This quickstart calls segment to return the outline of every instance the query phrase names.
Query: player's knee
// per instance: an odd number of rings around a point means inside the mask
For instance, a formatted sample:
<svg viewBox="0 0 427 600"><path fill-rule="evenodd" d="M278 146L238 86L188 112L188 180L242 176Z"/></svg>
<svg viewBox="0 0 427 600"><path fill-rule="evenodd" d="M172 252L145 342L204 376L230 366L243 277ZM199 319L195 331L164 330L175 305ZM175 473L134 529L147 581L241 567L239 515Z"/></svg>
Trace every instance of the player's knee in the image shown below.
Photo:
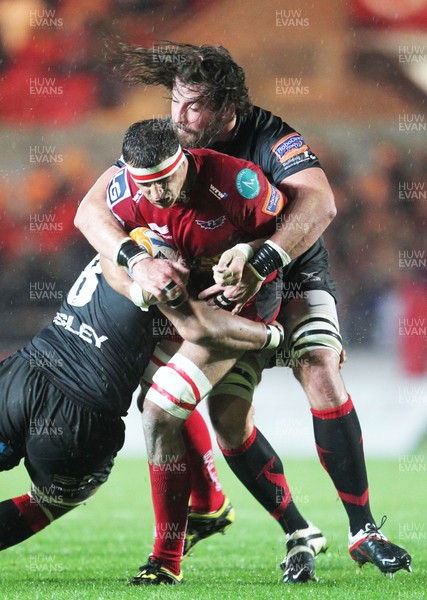
<svg viewBox="0 0 427 600"><path fill-rule="evenodd" d="M154 375L152 379L153 383L145 397L144 412L147 408L148 400L170 415L179 419L186 420L200 401L211 391L212 387L208 379L197 365L180 353L176 353L166 365L161 367ZM150 406L150 414L154 414L154 408ZM165 415L158 413L161 419L166 419Z"/></svg>
<svg viewBox="0 0 427 600"><path fill-rule="evenodd" d="M339 357L335 351L326 348L322 350L313 350L305 353L295 361L292 367L294 374L299 381L305 381L310 380L315 382L324 378L330 379L339 374Z"/></svg>
<svg viewBox="0 0 427 600"><path fill-rule="evenodd" d="M253 410L251 406L247 401L237 397L224 395L225 396L216 396L209 400L209 414L220 445L228 449L240 446L250 434L253 428Z"/></svg>
<svg viewBox="0 0 427 600"><path fill-rule="evenodd" d="M85 483L81 483L75 491L71 492L69 490L55 489L51 486L48 490L33 485L30 494L31 498L42 508L51 520L56 519L74 508L87 502L98 490L102 483L95 480L90 480Z"/></svg>
<svg viewBox="0 0 427 600"><path fill-rule="evenodd" d="M343 404L347 398L347 393L339 369L339 357L334 351L326 350L316 350L305 354L300 360L298 366L294 368L294 374L300 382L309 400L311 407L317 410L326 410Z"/></svg>

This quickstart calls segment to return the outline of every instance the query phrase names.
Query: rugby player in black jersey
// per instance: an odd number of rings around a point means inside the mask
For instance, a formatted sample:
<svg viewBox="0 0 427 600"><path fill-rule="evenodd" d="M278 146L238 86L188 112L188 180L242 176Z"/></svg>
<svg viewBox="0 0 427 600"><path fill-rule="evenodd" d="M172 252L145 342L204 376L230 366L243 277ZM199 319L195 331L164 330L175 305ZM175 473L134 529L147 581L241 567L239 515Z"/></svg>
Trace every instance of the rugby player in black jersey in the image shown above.
<svg viewBox="0 0 427 600"><path fill-rule="evenodd" d="M0 502L0 551L25 540L88 499L108 478L116 455L123 445L125 428L122 418L127 414L133 394L148 363L154 346L152 310L144 312L108 285L103 275L99 257L95 257L83 271L70 290L51 323L35 336L29 344L0 363L0 471L13 469L23 459L33 485L29 493ZM179 310L163 309L180 333L188 338L181 350L185 355L185 346L200 359L205 355L207 360L216 347L220 347L223 359L238 351L262 348L266 340L266 328L263 324L235 318L222 310L219 316L203 302L195 301ZM207 374L213 383L225 373L226 369L218 375L212 370ZM214 466L211 462L209 478L218 484ZM130 289L122 290L129 297Z"/></svg>
<svg viewBox="0 0 427 600"><path fill-rule="evenodd" d="M242 68L235 63L226 49L222 47L167 43L150 48L122 46L122 62L131 82L149 85L162 85L171 92L173 122L183 147L207 147L258 163L268 178L292 200L285 219L278 224L277 231L271 238L283 251L280 258L269 250L258 257L260 278L269 274L269 265L283 265L284 303L280 318L286 330L284 349L288 362L307 395L311 408L316 446L322 464L332 479L349 518L349 550L351 558L360 564L371 562L383 572L393 573L402 568L409 570L411 559L406 551L390 543L377 526L370 510L367 476L360 427L357 415L340 373L340 363L343 353L335 304L335 285L329 273L328 254L321 236L336 212L332 191L318 160L301 135L278 117L251 104ZM235 388L230 395L209 401L210 414L226 459L233 471L256 497L261 480L264 487L264 499L275 494L274 485L270 491L251 456L265 454L265 465L270 464L272 474L282 473L278 456L253 424L252 410ZM116 170L112 166L100 179L80 205L75 222L95 248L110 259L123 239L123 232L108 214L104 205L105 187ZM311 542L312 529L307 522L294 530L287 532L288 555L282 564L285 582L306 581L314 576L314 565L301 569L305 556L309 564L320 549ZM236 302L237 309L254 291L240 285L241 255L227 252L214 274L222 295ZM161 301L169 299L167 283L173 281L181 291L184 287L180 273L165 269L155 272L142 260L133 266L133 276Z"/></svg>

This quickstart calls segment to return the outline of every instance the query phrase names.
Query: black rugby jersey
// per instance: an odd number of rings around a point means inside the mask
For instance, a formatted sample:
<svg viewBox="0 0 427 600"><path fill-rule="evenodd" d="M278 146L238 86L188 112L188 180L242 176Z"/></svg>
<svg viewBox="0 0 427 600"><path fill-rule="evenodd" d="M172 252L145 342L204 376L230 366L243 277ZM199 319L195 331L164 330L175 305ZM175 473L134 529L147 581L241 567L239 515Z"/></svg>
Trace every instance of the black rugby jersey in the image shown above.
<svg viewBox="0 0 427 600"><path fill-rule="evenodd" d="M285 177L307 168L314 167L320 167L320 162L303 139L303 137L279 117L255 105L250 114L242 117L238 116L236 125L229 140L225 142L217 142L209 146L214 150L251 161L259 165L271 183L278 186Z"/></svg>
<svg viewBox="0 0 427 600"><path fill-rule="evenodd" d="M146 367L154 346L152 336L153 330L151 312L144 312L123 296L114 291L107 283L101 272L99 257L95 257L83 271L71 288L51 324L38 333L25 348L18 352L29 361L32 367L42 370L55 386L71 397L92 409L124 417L129 407L133 394Z"/></svg>
<svg viewBox="0 0 427 600"><path fill-rule="evenodd" d="M251 161L259 165L269 181L277 187L288 176L310 167L321 167L319 160L306 143L302 136L280 118L259 107L255 106L247 116L238 116L236 125L229 140L224 142L216 142L209 147L215 150L233 156ZM314 257L324 256L327 261L327 251L322 236L312 246L283 269L284 281L288 279L292 272L296 269L304 268ZM305 223L300 223L301 228L305 227Z"/></svg>

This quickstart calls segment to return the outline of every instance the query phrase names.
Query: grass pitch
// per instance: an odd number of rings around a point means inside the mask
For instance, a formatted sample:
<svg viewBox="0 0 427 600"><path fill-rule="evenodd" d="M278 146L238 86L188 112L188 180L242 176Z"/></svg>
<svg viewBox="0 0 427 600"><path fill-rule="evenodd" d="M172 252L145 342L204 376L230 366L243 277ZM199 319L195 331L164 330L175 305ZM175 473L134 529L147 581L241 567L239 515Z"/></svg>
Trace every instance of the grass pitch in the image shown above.
<svg viewBox="0 0 427 600"><path fill-rule="evenodd" d="M347 550L347 522L345 514L327 475L316 461L285 461L285 469L295 500L303 514L322 529L329 541L329 551L317 558L317 583L293 586L283 584L278 566L285 553L284 539L279 527L248 494L222 461L217 462L224 489L236 508L237 521L224 536L217 535L201 542L183 565L185 583L181 586L152 588L127 586L127 581L145 561L151 549L153 517L150 501L148 472L143 459L119 459L108 482L86 506L80 507L29 540L0 554L0 597L5 600L25 599L58 600L163 598L224 600L298 598L365 600L391 598L412 600L426 597L427 577L426 473L424 460L407 467L409 461L368 462L372 509L378 521L384 513L390 517L382 531L394 542L405 547L413 557L413 575L399 571L393 580L385 577L370 564L359 570L349 557ZM14 471L0 474L1 500L25 493L30 485L25 470L21 467Z"/></svg>

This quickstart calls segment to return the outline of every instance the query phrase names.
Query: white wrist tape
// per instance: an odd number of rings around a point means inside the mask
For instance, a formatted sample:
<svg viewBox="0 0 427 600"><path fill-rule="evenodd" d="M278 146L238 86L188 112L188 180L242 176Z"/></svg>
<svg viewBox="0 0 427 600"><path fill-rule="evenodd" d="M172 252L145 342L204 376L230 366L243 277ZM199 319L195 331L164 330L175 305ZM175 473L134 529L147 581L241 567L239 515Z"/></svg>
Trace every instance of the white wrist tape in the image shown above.
<svg viewBox="0 0 427 600"><path fill-rule="evenodd" d="M235 249L243 253L245 257L246 262L252 258L254 254L254 251L251 245L246 243L237 243L231 250Z"/></svg>
<svg viewBox="0 0 427 600"><path fill-rule="evenodd" d="M139 307L144 311L148 311L150 305L145 301L144 296L144 292L140 285L135 281L133 281L130 288L130 293L131 299L134 304Z"/></svg>

